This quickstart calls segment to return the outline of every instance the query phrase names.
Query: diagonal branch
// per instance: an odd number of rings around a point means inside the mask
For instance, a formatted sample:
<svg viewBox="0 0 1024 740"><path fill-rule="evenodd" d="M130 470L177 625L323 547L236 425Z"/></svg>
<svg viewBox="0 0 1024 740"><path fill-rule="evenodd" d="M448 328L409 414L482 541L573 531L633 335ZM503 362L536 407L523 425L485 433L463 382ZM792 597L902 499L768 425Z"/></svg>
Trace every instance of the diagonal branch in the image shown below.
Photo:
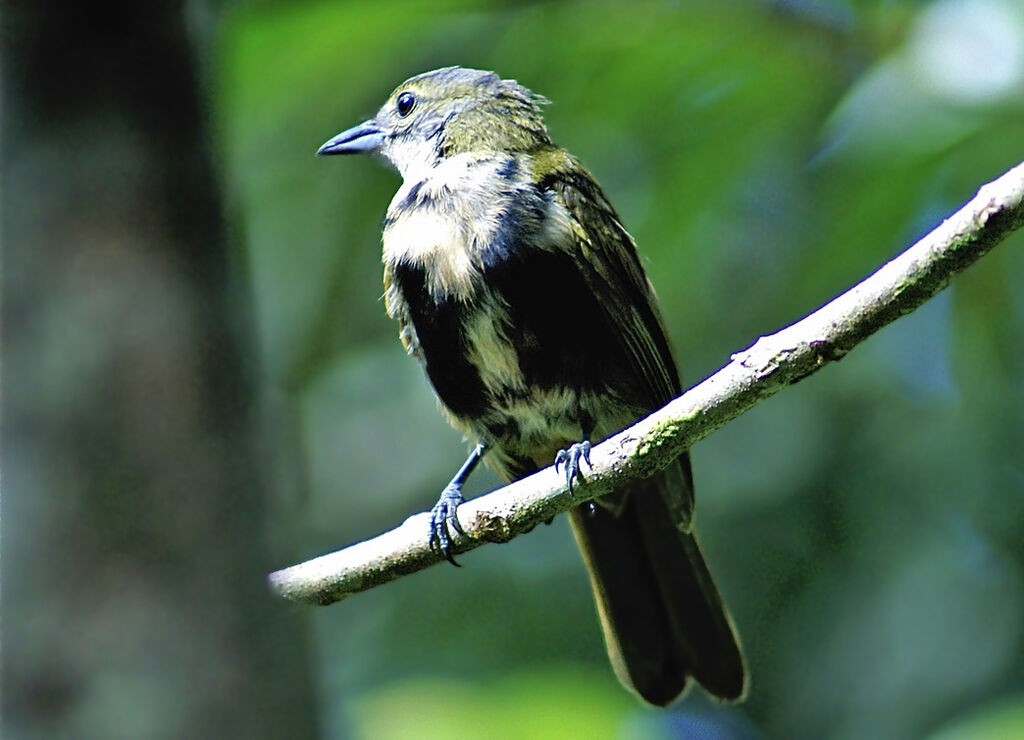
<svg viewBox="0 0 1024 740"><path fill-rule="evenodd" d="M1024 162L982 188L972 200L925 237L863 281L802 320L774 334L760 338L751 348L733 355L728 365L661 409L592 449L592 466L570 496L563 475L549 468L459 506L458 516L467 536L459 538L454 551L460 554L487 542L504 542L589 499L603 495L629 479L651 475L669 464L684 450L761 401L843 356L868 336L915 309L946 286L953 276L980 258L1007 235L1024 224ZM428 514L413 515L398 528L346 548L270 574L271 589L285 598L325 605L442 561L442 556L428 548Z"/></svg>

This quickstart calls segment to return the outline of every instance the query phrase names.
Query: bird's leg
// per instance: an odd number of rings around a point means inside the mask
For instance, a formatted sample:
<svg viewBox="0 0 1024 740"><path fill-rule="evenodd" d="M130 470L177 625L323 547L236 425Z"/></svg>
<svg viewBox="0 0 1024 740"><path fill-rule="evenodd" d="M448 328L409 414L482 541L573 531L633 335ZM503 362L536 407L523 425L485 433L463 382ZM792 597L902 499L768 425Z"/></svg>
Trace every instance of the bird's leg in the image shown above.
<svg viewBox="0 0 1024 740"><path fill-rule="evenodd" d="M457 508L464 500L461 490L467 479L489 448L486 442L479 442L449 484L445 487L430 514L429 546L431 550L439 549L450 563L458 567L451 550L453 536L452 531L465 535L457 518Z"/></svg>
<svg viewBox="0 0 1024 740"><path fill-rule="evenodd" d="M570 495L573 491L573 484L576 479L585 480L580 467L581 459L591 466L590 455L591 445L590 438L594 423L589 421L581 425L582 431L582 440L573 444L557 453L554 464L557 471L563 464Z"/></svg>

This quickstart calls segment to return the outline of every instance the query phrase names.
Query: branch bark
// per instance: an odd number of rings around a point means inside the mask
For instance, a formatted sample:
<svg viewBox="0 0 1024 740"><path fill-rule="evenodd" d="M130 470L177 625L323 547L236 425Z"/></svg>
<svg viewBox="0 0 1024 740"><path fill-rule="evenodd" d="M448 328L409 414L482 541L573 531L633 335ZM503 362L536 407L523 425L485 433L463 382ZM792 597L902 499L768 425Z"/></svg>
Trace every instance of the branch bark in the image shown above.
<svg viewBox="0 0 1024 740"><path fill-rule="evenodd" d="M750 348L732 356L729 364L672 402L593 448L585 480L568 492L563 475L549 468L459 506L458 517L467 536L459 537L454 552L462 553L488 542L505 542L579 503L601 496L630 479L648 476L668 465L680 453L759 402L843 356L876 331L913 310L947 286L951 279L1024 223L1024 167L1023 162L981 189L975 197L929 234L860 283L800 321L758 341ZM427 546L428 514L414 515L397 528L366 541L270 574L271 589L287 599L326 605L444 560Z"/></svg>

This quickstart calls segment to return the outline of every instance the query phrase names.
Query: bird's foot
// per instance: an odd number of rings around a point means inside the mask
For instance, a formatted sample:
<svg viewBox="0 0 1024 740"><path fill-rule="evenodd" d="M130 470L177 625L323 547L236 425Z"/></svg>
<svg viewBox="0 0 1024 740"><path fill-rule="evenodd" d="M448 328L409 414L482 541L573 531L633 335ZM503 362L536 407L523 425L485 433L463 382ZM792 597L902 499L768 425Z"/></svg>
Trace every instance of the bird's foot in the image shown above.
<svg viewBox="0 0 1024 740"><path fill-rule="evenodd" d="M573 492L573 484L576 479L585 480L581 470L580 463L581 459L591 466L590 456L591 444L589 440L585 439L571 445L567 448L560 450L556 456L554 465L557 472L560 466L564 465L566 478L570 494Z"/></svg>
<svg viewBox="0 0 1024 740"><path fill-rule="evenodd" d="M459 567L452 553L452 542L455 532L461 535L465 535L457 517L457 508L464 500L461 491L461 486L449 484L444 490L430 513L430 519L429 546L431 550L439 550L452 565Z"/></svg>

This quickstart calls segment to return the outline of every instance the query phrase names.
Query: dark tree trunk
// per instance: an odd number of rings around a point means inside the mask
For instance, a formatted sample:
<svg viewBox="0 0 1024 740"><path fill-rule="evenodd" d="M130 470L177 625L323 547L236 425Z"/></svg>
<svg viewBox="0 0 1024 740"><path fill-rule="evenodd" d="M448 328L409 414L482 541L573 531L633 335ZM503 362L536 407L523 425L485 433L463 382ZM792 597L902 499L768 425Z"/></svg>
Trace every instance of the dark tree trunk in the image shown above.
<svg viewBox="0 0 1024 740"><path fill-rule="evenodd" d="M268 569L266 503L254 452L256 413L246 298L233 277L210 154L207 114L183 7L179 2L22 2L4 3L3 264L3 716L9 737L200 738L310 737L316 732L303 623L270 599L262 580Z"/></svg>

